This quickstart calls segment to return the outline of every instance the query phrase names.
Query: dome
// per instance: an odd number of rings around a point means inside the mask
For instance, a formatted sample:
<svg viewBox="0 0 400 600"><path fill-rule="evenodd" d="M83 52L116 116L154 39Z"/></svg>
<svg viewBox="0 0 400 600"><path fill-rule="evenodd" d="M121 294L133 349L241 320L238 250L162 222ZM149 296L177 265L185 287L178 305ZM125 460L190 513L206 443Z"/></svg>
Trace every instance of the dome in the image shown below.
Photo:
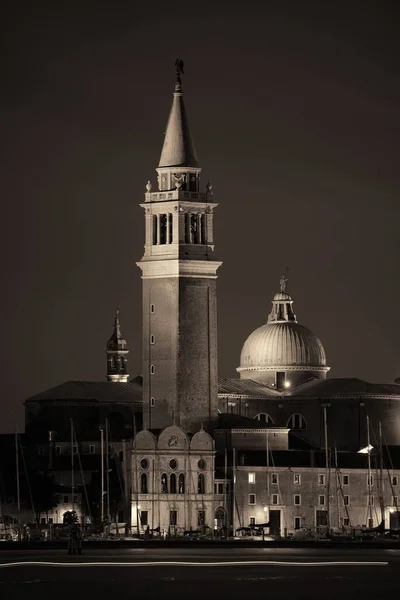
<svg viewBox="0 0 400 600"><path fill-rule="evenodd" d="M258 328L248 337L243 346L241 354L239 371L246 369L263 369L273 370L277 369L290 370L294 368L301 368L301 370L318 370L322 367L326 369L326 355L321 342L310 330L296 322L276 322L266 324Z"/></svg>
<svg viewBox="0 0 400 600"><path fill-rule="evenodd" d="M237 369L241 378L259 380L278 389L286 388L303 383L311 378L324 379L329 368L326 364L326 355L321 341L307 328L299 324L293 310L293 300L286 290L286 277L281 277L281 290L273 298L271 312L268 317L268 322L257 329L248 337L243 346L240 359L240 365Z"/></svg>

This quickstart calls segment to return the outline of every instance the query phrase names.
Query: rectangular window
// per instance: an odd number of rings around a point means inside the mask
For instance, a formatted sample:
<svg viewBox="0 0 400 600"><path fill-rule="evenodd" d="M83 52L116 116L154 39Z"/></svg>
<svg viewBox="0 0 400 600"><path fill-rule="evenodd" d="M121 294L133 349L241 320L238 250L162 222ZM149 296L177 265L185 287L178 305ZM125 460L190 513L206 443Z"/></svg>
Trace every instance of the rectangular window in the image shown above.
<svg viewBox="0 0 400 600"><path fill-rule="evenodd" d="M40 521L42 523L40 524L45 524L46 522L46 518L42 517Z"/></svg>
<svg viewBox="0 0 400 600"><path fill-rule="evenodd" d="M39 447L38 450L38 454L40 455L44 455L44 447Z"/></svg>
<svg viewBox="0 0 400 600"><path fill-rule="evenodd" d="M294 505L301 505L301 495L299 494L295 494L294 497Z"/></svg>
<svg viewBox="0 0 400 600"><path fill-rule="evenodd" d="M254 494L249 494L249 505L255 505L256 503L256 495Z"/></svg>
<svg viewBox="0 0 400 600"><path fill-rule="evenodd" d="M198 511L198 526L204 526L205 524L205 511L201 510L202 511Z"/></svg>
<svg viewBox="0 0 400 600"><path fill-rule="evenodd" d="M344 495L343 498L343 502L345 506L349 506L350 504L350 499L349 495Z"/></svg>
<svg viewBox="0 0 400 600"><path fill-rule="evenodd" d="M318 477L318 484L321 485L325 485L325 475L323 474L319 474Z"/></svg>
<svg viewBox="0 0 400 600"><path fill-rule="evenodd" d="M369 518L368 521L368 526L369 528L373 528L374 523L373 522L373 518Z"/></svg>
<svg viewBox="0 0 400 600"><path fill-rule="evenodd" d="M95 454L95 445L90 445L89 448L89 453L91 454Z"/></svg>
<svg viewBox="0 0 400 600"><path fill-rule="evenodd" d="M278 474L276 473L272 473L271 476L271 483L274 484L278 484Z"/></svg>
<svg viewBox="0 0 400 600"><path fill-rule="evenodd" d="M171 510L170 513L170 526L176 526L177 524L177 510Z"/></svg>
<svg viewBox="0 0 400 600"><path fill-rule="evenodd" d="M217 482L214 487L215 490L215 494L222 495L223 495L224 491L223 490L223 483L221 482Z"/></svg>
<svg viewBox="0 0 400 600"><path fill-rule="evenodd" d="M367 486L371 486L372 488L373 484L373 476L371 475L369 476L367 476Z"/></svg>
<svg viewBox="0 0 400 600"><path fill-rule="evenodd" d="M392 484L393 486L397 486L398 484L398 476L392 476Z"/></svg>
<svg viewBox="0 0 400 600"><path fill-rule="evenodd" d="M73 497L73 501L76 505L78 502L78 498L75 494Z"/></svg>
<svg viewBox="0 0 400 600"><path fill-rule="evenodd" d="M61 446L57 445L55 447L55 454L57 455L61 455Z"/></svg>
<svg viewBox="0 0 400 600"><path fill-rule="evenodd" d="M392 496L392 505L396 507L398 506L398 496Z"/></svg>
<svg viewBox="0 0 400 600"><path fill-rule="evenodd" d="M53 519L54 518L50 517L48 519L48 524L53 524Z"/></svg>
<svg viewBox="0 0 400 600"><path fill-rule="evenodd" d="M349 475L345 474L347 475L343 475L343 485L349 485Z"/></svg>
<svg viewBox="0 0 400 600"><path fill-rule="evenodd" d="M77 444L73 444L72 450L73 448L73 454L77 454L78 452L78 448Z"/></svg>
<svg viewBox="0 0 400 600"><path fill-rule="evenodd" d="M273 494L272 497L272 504L274 505L278 505L278 494Z"/></svg>
<svg viewBox="0 0 400 600"><path fill-rule="evenodd" d="M69 499L68 495L64 495L63 500L63 501L66 505L69 501Z"/></svg>
<svg viewBox="0 0 400 600"><path fill-rule="evenodd" d="M350 525L350 521L348 517L343 517L342 520L342 522L344 526L348 526Z"/></svg>
<svg viewBox="0 0 400 600"><path fill-rule="evenodd" d="M148 525L148 511L146 510L142 510L140 513L140 523L142 527Z"/></svg>
<svg viewBox="0 0 400 600"><path fill-rule="evenodd" d="M300 485L301 483L301 475L299 474L294 474L293 479L294 484L296 485Z"/></svg>
<svg viewBox="0 0 400 600"><path fill-rule="evenodd" d="M325 504L325 497L324 495L320 495L319 498L319 504L320 506L324 506Z"/></svg>
<svg viewBox="0 0 400 600"><path fill-rule="evenodd" d="M124 521L124 512L123 510L119 510L118 513L118 523L123 523Z"/></svg>
<svg viewBox="0 0 400 600"><path fill-rule="evenodd" d="M248 473L248 483L251 484L255 484L255 473L251 472L252 473Z"/></svg>
<svg viewBox="0 0 400 600"><path fill-rule="evenodd" d="M294 520L294 529L297 530L301 528L301 517L295 517Z"/></svg>
<svg viewBox="0 0 400 600"><path fill-rule="evenodd" d="M373 506L374 506L374 497L372 494L370 497L369 495L368 501L368 505Z"/></svg>
<svg viewBox="0 0 400 600"><path fill-rule="evenodd" d="M249 522L250 520L250 526L254 526L256 524L256 520L255 517L250 517Z"/></svg>

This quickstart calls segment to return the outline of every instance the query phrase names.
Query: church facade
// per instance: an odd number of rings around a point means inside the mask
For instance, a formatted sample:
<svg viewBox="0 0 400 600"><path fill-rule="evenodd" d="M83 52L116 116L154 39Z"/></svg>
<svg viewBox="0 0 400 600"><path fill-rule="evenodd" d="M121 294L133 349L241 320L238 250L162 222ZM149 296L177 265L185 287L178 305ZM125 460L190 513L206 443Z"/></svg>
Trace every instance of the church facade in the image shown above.
<svg viewBox="0 0 400 600"><path fill-rule="evenodd" d="M128 370L128 345L121 332L119 310L115 318L113 333L106 346L107 374L104 382L68 382L25 400L26 432L42 464L69 485L62 459L74 453L91 456L81 482L78 499L85 498L85 481L89 485L105 456L100 444L100 433L106 421L110 439L107 449L123 484L123 493L114 506L114 519L140 535L149 530L179 535L188 531L233 532L262 524L270 535L281 535L305 528L331 528L375 526L382 521L393 527L400 522L398 503L400 470L400 385L396 383L374 384L360 380L327 377L330 370L322 342L297 320L286 277L282 277L267 321L245 339L235 379L219 379L217 369L217 272L221 264L214 240L214 212L217 208L210 181L202 187L201 172L183 99L181 71L178 67L171 109L157 172L157 187L148 181L143 201L145 250L138 264L141 272L143 295L143 355L142 374L132 379ZM70 422L74 424L75 440L70 443Z"/></svg>

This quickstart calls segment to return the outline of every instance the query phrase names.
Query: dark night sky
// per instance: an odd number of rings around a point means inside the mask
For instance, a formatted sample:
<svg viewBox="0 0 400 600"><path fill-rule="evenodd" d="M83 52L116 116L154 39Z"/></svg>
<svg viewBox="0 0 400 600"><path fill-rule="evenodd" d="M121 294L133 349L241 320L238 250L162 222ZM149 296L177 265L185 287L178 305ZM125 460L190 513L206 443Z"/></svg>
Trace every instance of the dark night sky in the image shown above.
<svg viewBox="0 0 400 600"><path fill-rule="evenodd" d="M143 195L146 182L154 179L173 91L175 57L185 59L184 95L204 181L212 179L217 207L216 248L224 263L219 272L219 376L234 376L244 339L265 322L284 267L290 265L289 286L299 321L317 334L325 345L332 376L353 376L379 382L392 380L400 373L399 248L400 185L398 36L399 20L389 1L374 2L248 2L239 9L226 2L147 3L121 2L10 2L2 15L1 190L3 199L1 312L3 316L1 376L2 385L0 431L11 431L16 421L23 427L22 401L29 396L70 379L103 380L105 373L105 344L112 331L115 305L121 305L122 330L130 345L130 375L141 373L141 278L135 262L141 258L144 240Z"/></svg>

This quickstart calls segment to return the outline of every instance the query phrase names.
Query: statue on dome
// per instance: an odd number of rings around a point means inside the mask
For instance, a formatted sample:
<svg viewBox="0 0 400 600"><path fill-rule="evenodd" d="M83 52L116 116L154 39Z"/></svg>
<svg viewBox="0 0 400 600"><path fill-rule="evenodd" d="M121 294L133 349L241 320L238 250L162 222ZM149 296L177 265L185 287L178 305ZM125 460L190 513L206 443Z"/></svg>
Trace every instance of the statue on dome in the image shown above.
<svg viewBox="0 0 400 600"><path fill-rule="evenodd" d="M287 281L288 281L287 277L283 274L280 278L280 290L281 292L286 293Z"/></svg>

